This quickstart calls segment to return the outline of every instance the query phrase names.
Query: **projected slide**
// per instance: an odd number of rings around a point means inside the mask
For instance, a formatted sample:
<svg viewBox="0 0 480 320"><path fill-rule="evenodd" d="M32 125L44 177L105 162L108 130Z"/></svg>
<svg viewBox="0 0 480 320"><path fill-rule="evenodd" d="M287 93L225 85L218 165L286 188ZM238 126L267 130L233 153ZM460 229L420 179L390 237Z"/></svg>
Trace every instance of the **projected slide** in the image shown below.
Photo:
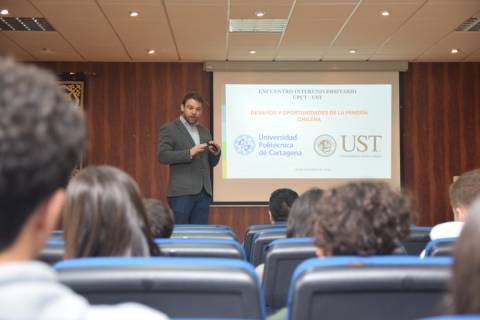
<svg viewBox="0 0 480 320"><path fill-rule="evenodd" d="M324 84L320 85L304 84L225 84L224 103L221 110L223 179L316 179L320 178L335 179L387 179L391 178L392 86L388 84Z"/></svg>

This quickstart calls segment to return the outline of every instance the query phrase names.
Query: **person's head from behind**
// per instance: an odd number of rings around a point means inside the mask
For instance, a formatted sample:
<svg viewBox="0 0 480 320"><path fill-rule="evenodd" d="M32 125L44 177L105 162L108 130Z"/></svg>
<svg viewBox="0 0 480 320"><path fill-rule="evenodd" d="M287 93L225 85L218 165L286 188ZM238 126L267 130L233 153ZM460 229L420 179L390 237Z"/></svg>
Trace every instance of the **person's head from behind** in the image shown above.
<svg viewBox="0 0 480 320"><path fill-rule="evenodd" d="M161 201L156 199L144 199L144 203L146 211L150 226L151 234L156 238L170 238L173 231L174 225L174 216L171 210L167 207L165 207Z"/></svg>
<svg viewBox="0 0 480 320"><path fill-rule="evenodd" d="M80 171L70 182L67 189L63 214L63 221L65 244L65 258L103 256L145 256L158 254L158 249L154 243L151 235L148 221L139 188L133 179L123 171L109 166L93 166Z"/></svg>
<svg viewBox="0 0 480 320"><path fill-rule="evenodd" d="M86 141L86 127L82 116L77 107L67 100L53 75L34 66L20 64L8 59L0 59L0 253L7 261L9 256L21 260L34 258L55 225L63 202L64 190L70 174L78 162Z"/></svg>
<svg viewBox="0 0 480 320"><path fill-rule="evenodd" d="M290 189L286 188L282 188L276 190L272 192L269 201L269 215L271 223L275 223L287 221L287 220L291 207L296 199L298 198L298 194L294 191Z"/></svg>
<svg viewBox="0 0 480 320"><path fill-rule="evenodd" d="M322 195L323 191L318 188L313 188L309 190L300 195L300 196L293 204L290 211L288 218L287 227L287 237L308 237L313 236L314 214L316 205Z"/></svg>
<svg viewBox="0 0 480 320"><path fill-rule="evenodd" d="M480 302L479 298L480 292L480 252L479 248L480 240L480 198L477 198L469 208L467 208L468 214L465 224L460 235L455 244L453 255L454 260L453 267L453 271L451 283L451 292L452 312L456 314L480 314Z"/></svg>
<svg viewBox="0 0 480 320"><path fill-rule="evenodd" d="M449 190L449 196L451 205L454 215L454 220L459 221L465 221L466 208L468 208L476 197L480 196L480 169L476 169L466 172L460 176L450 185Z"/></svg>
<svg viewBox="0 0 480 320"><path fill-rule="evenodd" d="M315 243L319 249L317 253L319 256L332 255L358 255L362 256L373 255L385 255L392 254L399 244L409 233L411 204L408 197L394 190L385 183L377 182L360 182L347 184L325 191L317 204L315 212L315 227L314 231Z"/></svg>

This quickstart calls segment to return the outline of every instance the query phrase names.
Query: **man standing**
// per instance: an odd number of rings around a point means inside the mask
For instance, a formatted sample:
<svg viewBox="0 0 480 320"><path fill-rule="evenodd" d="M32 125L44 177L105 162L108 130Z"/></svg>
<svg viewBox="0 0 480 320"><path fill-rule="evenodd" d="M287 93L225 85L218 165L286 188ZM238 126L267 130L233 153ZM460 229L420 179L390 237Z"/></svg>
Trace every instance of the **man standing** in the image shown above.
<svg viewBox="0 0 480 320"><path fill-rule="evenodd" d="M218 164L220 157L220 146L212 140L209 130L198 124L204 104L203 98L197 93L192 92L185 95L180 106L181 115L173 122L164 125L160 128L157 151L157 156L160 162L170 166L170 176L167 194L169 204L175 215L175 224L208 224L208 212L212 197L212 190L210 174L210 168Z"/></svg>

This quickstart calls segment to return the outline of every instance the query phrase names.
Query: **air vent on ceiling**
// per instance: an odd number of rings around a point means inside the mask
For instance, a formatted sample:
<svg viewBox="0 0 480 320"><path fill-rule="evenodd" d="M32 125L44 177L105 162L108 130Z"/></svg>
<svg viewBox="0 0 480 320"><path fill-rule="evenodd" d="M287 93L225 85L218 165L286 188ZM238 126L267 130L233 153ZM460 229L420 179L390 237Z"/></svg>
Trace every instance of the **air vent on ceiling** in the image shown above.
<svg viewBox="0 0 480 320"><path fill-rule="evenodd" d="M252 32L254 33L263 32L280 33L284 31L287 24L287 19L230 19L229 28L229 32Z"/></svg>
<svg viewBox="0 0 480 320"><path fill-rule="evenodd" d="M457 31L476 32L480 31L480 17L471 17L465 21L458 27L454 30Z"/></svg>
<svg viewBox="0 0 480 320"><path fill-rule="evenodd" d="M29 17L0 17L0 30L3 31L56 31L45 18Z"/></svg>

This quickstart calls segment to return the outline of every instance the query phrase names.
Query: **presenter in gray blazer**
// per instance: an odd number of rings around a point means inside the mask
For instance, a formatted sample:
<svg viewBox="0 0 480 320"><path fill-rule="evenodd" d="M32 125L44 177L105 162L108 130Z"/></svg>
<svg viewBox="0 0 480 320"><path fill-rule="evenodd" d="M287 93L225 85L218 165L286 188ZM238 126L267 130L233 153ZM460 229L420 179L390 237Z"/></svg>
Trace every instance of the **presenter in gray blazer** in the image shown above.
<svg viewBox="0 0 480 320"><path fill-rule="evenodd" d="M198 124L204 105L204 100L198 93L192 92L185 95L180 106L181 114L175 121L165 124L160 128L157 149L157 155L159 162L170 165L170 176L167 193L169 205L174 212L176 224L208 224L208 212L212 199L212 189L210 173L210 168L215 166L219 162L221 150L220 145L214 142L208 129L203 127Z"/></svg>

